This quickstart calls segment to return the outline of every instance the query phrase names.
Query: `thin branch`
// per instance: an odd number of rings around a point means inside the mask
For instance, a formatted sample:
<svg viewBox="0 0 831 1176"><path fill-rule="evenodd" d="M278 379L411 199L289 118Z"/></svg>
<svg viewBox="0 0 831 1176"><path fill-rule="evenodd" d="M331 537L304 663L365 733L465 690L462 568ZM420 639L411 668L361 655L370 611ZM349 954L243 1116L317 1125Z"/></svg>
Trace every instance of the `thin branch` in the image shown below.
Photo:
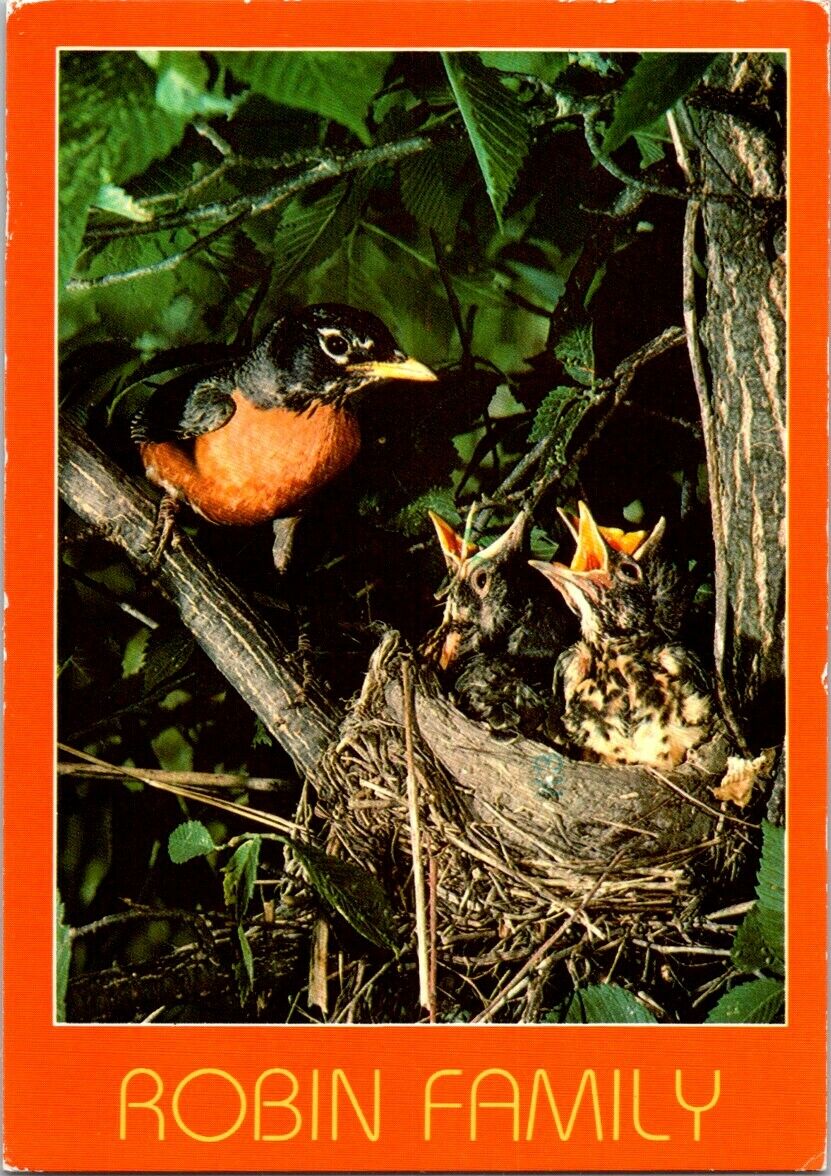
<svg viewBox="0 0 831 1176"><path fill-rule="evenodd" d="M172 771L157 769L141 768L141 778L152 778L166 783L209 790L231 789L295 795L296 785L285 779L261 777L251 777L244 774ZM57 766L58 777L69 779L79 777L111 781L123 780L123 772L106 764L83 764L59 762Z"/></svg>
<svg viewBox="0 0 831 1176"><path fill-rule="evenodd" d="M642 366L684 342L685 336L682 327L672 326L634 352L620 363L610 379L602 382L599 387L604 390L591 406L591 412L600 413L589 436L568 458L568 466L572 468L578 467L613 416L625 401L630 391L635 375ZM553 490L562 480L565 475L565 467L550 478L543 476L529 490L526 506L532 515L542 498Z"/></svg>
<svg viewBox="0 0 831 1176"><path fill-rule="evenodd" d="M407 794L410 836L413 866L413 878L419 983L419 1001L434 1020L434 995L431 991L424 875L422 855L422 836L418 802L417 781L414 755L413 730L415 722L412 686L409 663L405 658L401 666L404 719L405 749L407 768Z"/></svg>
<svg viewBox="0 0 831 1176"><path fill-rule="evenodd" d="M596 108L583 114L585 139L591 153L597 162L612 176L630 189L647 194L653 194L686 201L689 197L689 192L664 185L650 183L632 176L622 170L602 149L596 126L599 110Z"/></svg>
<svg viewBox="0 0 831 1176"><path fill-rule="evenodd" d="M293 836L301 831L297 825L278 816L205 793L145 774L141 769L134 769L108 763L98 758L59 742L57 746L61 751L125 777L139 781L151 787L219 809L248 821L252 820L269 828L274 829L287 836Z"/></svg>
<svg viewBox="0 0 831 1176"><path fill-rule="evenodd" d="M117 236L133 236L189 226L208 221L222 221L238 216L256 216L270 210L288 198L315 185L324 180L341 177L354 171L385 163L393 163L425 150L433 144L431 138L426 136L414 136L400 141L358 151L349 156L317 155L314 165L298 175L284 180L257 196L245 195L230 201L210 203L165 214L150 222L136 222L126 226L104 226L90 230L86 239L98 239ZM275 166L265 161L250 161L234 157L224 159L213 174L214 178L230 166ZM278 166L287 166L281 161Z"/></svg>
<svg viewBox="0 0 831 1176"><path fill-rule="evenodd" d="M128 270L105 274L97 278L87 279L71 279L65 284L68 291L82 291L108 287L122 282L141 278L172 270L188 258L203 250L215 240L232 229L245 218L246 212L240 212L212 231L197 239L184 249L153 263Z"/></svg>

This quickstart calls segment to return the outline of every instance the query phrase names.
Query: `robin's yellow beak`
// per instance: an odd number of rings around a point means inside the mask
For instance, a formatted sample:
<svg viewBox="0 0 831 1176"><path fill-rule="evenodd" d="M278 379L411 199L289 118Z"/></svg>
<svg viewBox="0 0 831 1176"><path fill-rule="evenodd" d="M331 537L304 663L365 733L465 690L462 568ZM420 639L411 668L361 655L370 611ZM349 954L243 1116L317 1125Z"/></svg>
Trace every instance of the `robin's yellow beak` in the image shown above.
<svg viewBox="0 0 831 1176"><path fill-rule="evenodd" d="M353 364L349 365L349 371L362 374L369 380L375 381L392 380L405 380L421 382L435 382L439 377L428 367L414 358L402 355L402 358L389 361L373 361Z"/></svg>

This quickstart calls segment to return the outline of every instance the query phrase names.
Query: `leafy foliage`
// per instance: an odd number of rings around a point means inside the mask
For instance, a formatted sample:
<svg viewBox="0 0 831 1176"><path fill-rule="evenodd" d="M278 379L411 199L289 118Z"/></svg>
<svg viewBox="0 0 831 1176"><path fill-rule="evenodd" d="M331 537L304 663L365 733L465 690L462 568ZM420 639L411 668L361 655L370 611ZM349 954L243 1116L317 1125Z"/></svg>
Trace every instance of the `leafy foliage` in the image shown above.
<svg viewBox="0 0 831 1176"><path fill-rule="evenodd" d="M369 102L380 88L392 56L386 53L362 53L312 52L303 51L294 53L226 52L217 54L218 60L253 91L266 97L276 104L297 108L336 121L351 130L364 142L370 142L365 122Z"/></svg>
<svg viewBox="0 0 831 1176"><path fill-rule="evenodd" d="M784 830L764 821L763 826L763 845L756 886L757 901L737 930L732 949L732 961L741 972L769 971L775 975L741 983L722 996L706 1018L710 1023L771 1023L780 1020L785 1001L784 971L785 965L785 914L784 905L785 885Z"/></svg>
<svg viewBox="0 0 831 1176"><path fill-rule="evenodd" d="M711 63L715 55L704 53L683 53L675 56L669 62L663 54L646 54L640 60L617 100L614 117L604 137L603 148L606 152L613 152L624 143L628 136L648 126L673 106L676 101L684 96L700 78Z"/></svg>
<svg viewBox="0 0 831 1176"><path fill-rule="evenodd" d="M597 1024L655 1024L655 1018L643 1004L628 991L615 984L599 984L576 990L567 1007L563 1019L566 1023Z"/></svg>
<svg viewBox="0 0 831 1176"><path fill-rule="evenodd" d="M315 890L366 939L380 947L397 950L397 938L393 908L385 892L374 876L350 862L328 855L308 844L293 842L292 849L304 867Z"/></svg>
<svg viewBox="0 0 831 1176"><path fill-rule="evenodd" d="M784 1006L784 989L781 981L770 978L762 978L739 985L722 996L707 1018L707 1022L725 1024L741 1024L774 1023L780 1019Z"/></svg>
<svg viewBox="0 0 831 1176"><path fill-rule="evenodd" d="M235 851L228 863L223 869L223 892L226 906L232 909L238 921L242 919L254 894L261 846L261 837L252 836L245 838Z"/></svg>

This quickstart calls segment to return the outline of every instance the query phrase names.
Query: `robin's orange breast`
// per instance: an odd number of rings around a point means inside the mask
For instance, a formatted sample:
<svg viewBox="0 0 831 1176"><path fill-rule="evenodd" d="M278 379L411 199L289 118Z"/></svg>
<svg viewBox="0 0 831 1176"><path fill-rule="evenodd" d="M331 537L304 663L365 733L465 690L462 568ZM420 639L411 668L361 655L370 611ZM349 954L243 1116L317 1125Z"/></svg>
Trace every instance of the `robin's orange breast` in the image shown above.
<svg viewBox="0 0 831 1176"><path fill-rule="evenodd" d="M213 522L236 525L249 525L296 514L305 505L306 500L350 465L360 449L360 430L352 414L322 404L302 414L285 409L260 409L238 391L232 395L237 409L227 425L195 439L192 456L176 443L145 443L141 450L148 477L176 497L183 498L197 511Z"/></svg>

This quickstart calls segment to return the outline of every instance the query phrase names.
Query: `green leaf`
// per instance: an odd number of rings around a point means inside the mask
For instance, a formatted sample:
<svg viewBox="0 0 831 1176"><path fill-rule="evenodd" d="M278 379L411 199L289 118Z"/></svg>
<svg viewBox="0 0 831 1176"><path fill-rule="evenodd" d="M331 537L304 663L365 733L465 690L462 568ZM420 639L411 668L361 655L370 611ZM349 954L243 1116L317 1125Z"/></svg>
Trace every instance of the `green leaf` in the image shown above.
<svg viewBox="0 0 831 1176"><path fill-rule="evenodd" d="M379 882L372 874L351 862L331 856L311 845L291 842L291 847L306 871L309 881L316 891L357 931L375 945L398 951L394 912L389 899Z"/></svg>
<svg viewBox="0 0 831 1176"><path fill-rule="evenodd" d="M224 900L227 907L233 907L238 920L243 917L254 893L261 845L261 837L252 835L240 844L229 861L223 868L224 877L223 882Z"/></svg>
<svg viewBox="0 0 831 1176"><path fill-rule="evenodd" d="M550 268L540 268L512 258L508 263L510 268L519 278L523 279L533 300L541 304L549 311L554 309L565 292L565 283L561 276Z"/></svg>
<svg viewBox="0 0 831 1176"><path fill-rule="evenodd" d="M142 627L126 644L122 658L122 674L124 678L137 674L143 667L145 660L145 652L151 633L146 627Z"/></svg>
<svg viewBox="0 0 831 1176"><path fill-rule="evenodd" d="M236 931L241 957L241 964L234 966L237 978L240 1003L243 1004L252 991L254 978L254 960L250 945L241 924L237 924Z"/></svg>
<svg viewBox="0 0 831 1176"><path fill-rule="evenodd" d="M761 922L759 907L754 905L736 931L731 951L731 959L737 968L746 972L755 972L765 968L781 974L783 961L767 945Z"/></svg>
<svg viewBox="0 0 831 1176"><path fill-rule="evenodd" d="M443 242L453 242L463 206L471 187L471 179L464 174L465 163L471 158L466 146L450 140L402 161L399 169L402 201L406 209L419 223L435 232Z"/></svg>
<svg viewBox="0 0 831 1176"><path fill-rule="evenodd" d="M433 531L429 522L427 512L431 510L449 520L457 517L457 511L451 490L437 485L421 495L394 515L392 521L393 526L407 536L427 535Z"/></svg>
<svg viewBox="0 0 831 1176"><path fill-rule="evenodd" d="M270 52L222 52L215 55L241 81L276 103L309 112L335 121L349 128L367 145L371 141L364 122L370 101L382 85L385 73L392 60L392 54L384 52Z"/></svg>
<svg viewBox="0 0 831 1176"><path fill-rule="evenodd" d="M66 1017L66 998L72 950L72 929L64 924L64 905L58 891L56 903L56 947L55 952L56 974L56 1021L65 1023Z"/></svg>
<svg viewBox="0 0 831 1176"><path fill-rule="evenodd" d="M146 223L152 219L152 213L141 205L121 187L110 183L102 184L91 203L100 210L112 212L131 221Z"/></svg>
<svg viewBox="0 0 831 1176"><path fill-rule="evenodd" d="M182 864L194 858L207 855L217 848L209 831L204 824L196 820L190 820L179 825L171 831L168 840L168 853L171 860L174 864Z"/></svg>
<svg viewBox="0 0 831 1176"><path fill-rule="evenodd" d="M198 52L182 51L167 51L158 54L158 58L152 67L157 71L156 100L159 106L170 113L189 119L195 116L210 118L219 115L229 116L233 113L237 104L234 100L211 92L207 88L209 73L207 66Z"/></svg>
<svg viewBox="0 0 831 1176"><path fill-rule="evenodd" d="M634 131L633 136L641 155L641 168L645 169L661 161L664 157L664 148L665 140L642 131Z"/></svg>
<svg viewBox="0 0 831 1176"><path fill-rule="evenodd" d="M263 746L270 747L274 745L274 740L261 720L258 716L255 721L255 728L251 743L251 747Z"/></svg>
<svg viewBox="0 0 831 1176"><path fill-rule="evenodd" d="M187 631L178 628L169 633L158 629L153 632L146 644L144 679L145 690L149 693L155 691L162 683L180 674L188 663L195 649L195 642Z"/></svg>
<svg viewBox="0 0 831 1176"><path fill-rule="evenodd" d="M155 75L134 52L120 51L96 52L62 52L61 59L59 138L59 272L61 289L71 275L84 235L90 205L105 183L118 185L144 171L153 160L165 157L181 138L187 120L160 108L155 101Z"/></svg>
<svg viewBox="0 0 831 1176"><path fill-rule="evenodd" d="M544 52L522 51L483 51L477 54L484 65L500 71L524 74L535 76L548 83L552 83L569 64L569 53L554 51Z"/></svg>
<svg viewBox="0 0 831 1176"><path fill-rule="evenodd" d="M655 1018L646 1007L626 990L614 984L599 984L576 990L571 999L564 1018L567 1023L612 1024L645 1024L656 1023Z"/></svg>
<svg viewBox="0 0 831 1176"><path fill-rule="evenodd" d="M620 66L606 54L591 52L578 52L570 54L571 61L580 68L599 75L605 77L620 73Z"/></svg>
<svg viewBox="0 0 831 1176"><path fill-rule="evenodd" d="M275 259L273 280L278 289L287 286L301 267L312 269L321 264L337 251L345 237L358 222L372 182L367 174L356 181L348 180L339 182L325 195L309 203L297 198L288 206L273 239Z"/></svg>
<svg viewBox="0 0 831 1176"><path fill-rule="evenodd" d="M451 86L475 153L498 224L502 225L502 215L528 151L529 131L522 106L500 81L498 73L485 67L474 54L441 53Z"/></svg>
<svg viewBox="0 0 831 1176"><path fill-rule="evenodd" d="M573 434L586 410L592 402L592 398L586 389L573 386L558 386L549 392L537 410L529 439L533 444L551 435L557 435L555 451L556 458L561 461L565 458L566 450Z"/></svg>
<svg viewBox="0 0 831 1176"><path fill-rule="evenodd" d="M193 749L178 728L172 726L163 730L150 742L161 766L165 771L193 771Z"/></svg>
<svg viewBox="0 0 831 1176"><path fill-rule="evenodd" d="M593 344L592 323L579 324L562 336L555 346L555 353L571 376L581 384L587 387L593 386L595 382L595 357Z"/></svg>
<svg viewBox="0 0 831 1176"><path fill-rule="evenodd" d="M778 979L763 978L740 984L721 997L706 1019L707 1023L734 1024L768 1024L781 1022L785 999L784 983Z"/></svg>
<svg viewBox="0 0 831 1176"><path fill-rule="evenodd" d="M633 132L649 125L660 115L666 112L698 82L716 55L711 53L652 53L644 54L620 93L613 118L603 140L603 151L608 154L620 147Z"/></svg>
<svg viewBox="0 0 831 1176"><path fill-rule="evenodd" d="M763 846L756 887L758 903L757 907L759 927L766 947L772 957L774 970L782 972L784 966L785 950L785 849L784 830L765 821L762 826L763 832Z"/></svg>

